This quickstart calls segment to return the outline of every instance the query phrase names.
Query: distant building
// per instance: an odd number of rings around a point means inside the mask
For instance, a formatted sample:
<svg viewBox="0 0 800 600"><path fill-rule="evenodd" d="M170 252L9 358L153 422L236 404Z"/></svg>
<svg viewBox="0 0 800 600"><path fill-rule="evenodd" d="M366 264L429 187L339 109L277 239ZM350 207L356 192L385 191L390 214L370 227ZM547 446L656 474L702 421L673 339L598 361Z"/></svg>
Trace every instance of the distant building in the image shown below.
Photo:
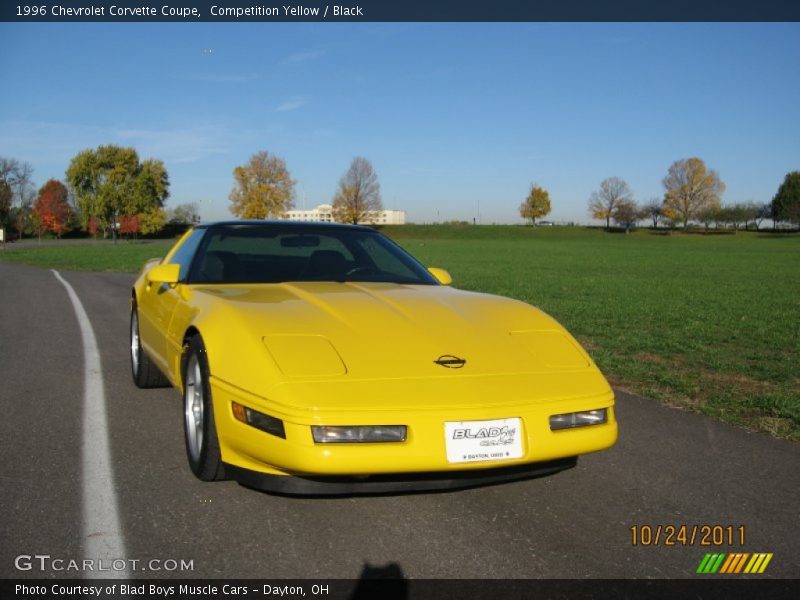
<svg viewBox="0 0 800 600"><path fill-rule="evenodd" d="M332 205L328 204L320 204L316 208L308 210L289 210L284 218L291 221L322 222L333 222Z"/></svg>
<svg viewBox="0 0 800 600"><path fill-rule="evenodd" d="M291 210L286 213L285 219L292 221L321 222L334 222L332 205L328 204L321 204L315 208L308 210ZM362 224L388 225L400 225L405 224L405 211L399 210L382 210L374 214L372 218Z"/></svg>
<svg viewBox="0 0 800 600"><path fill-rule="evenodd" d="M406 218L405 211L401 210L383 210L378 212L375 218L372 222L373 224L382 225L401 225L405 224Z"/></svg>

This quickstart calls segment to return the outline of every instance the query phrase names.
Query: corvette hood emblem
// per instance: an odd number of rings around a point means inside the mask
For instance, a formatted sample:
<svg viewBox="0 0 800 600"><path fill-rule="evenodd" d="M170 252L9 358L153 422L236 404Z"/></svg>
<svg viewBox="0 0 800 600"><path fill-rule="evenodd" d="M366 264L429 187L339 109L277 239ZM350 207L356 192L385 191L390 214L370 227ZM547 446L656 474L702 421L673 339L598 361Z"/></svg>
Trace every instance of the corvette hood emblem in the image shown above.
<svg viewBox="0 0 800 600"><path fill-rule="evenodd" d="M456 369L460 369L466 364L466 360L452 355L442 355L433 362L439 365L447 368Z"/></svg>

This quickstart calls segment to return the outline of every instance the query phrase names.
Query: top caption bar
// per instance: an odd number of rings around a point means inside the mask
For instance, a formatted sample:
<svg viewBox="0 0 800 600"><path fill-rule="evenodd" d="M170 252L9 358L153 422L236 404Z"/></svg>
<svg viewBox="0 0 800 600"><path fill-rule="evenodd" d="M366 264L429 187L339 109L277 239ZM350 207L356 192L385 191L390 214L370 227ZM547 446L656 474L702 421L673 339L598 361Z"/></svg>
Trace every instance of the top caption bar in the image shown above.
<svg viewBox="0 0 800 600"><path fill-rule="evenodd" d="M362 0L333 4L311 0L280 1L260 0L53 0L27 2L16 0L4 0L0 5L0 21L12 22L309 22L322 21L345 22L516 22L602 21L625 22L701 22L800 21L800 2L781 0L676 0L669 2L657 0Z"/></svg>

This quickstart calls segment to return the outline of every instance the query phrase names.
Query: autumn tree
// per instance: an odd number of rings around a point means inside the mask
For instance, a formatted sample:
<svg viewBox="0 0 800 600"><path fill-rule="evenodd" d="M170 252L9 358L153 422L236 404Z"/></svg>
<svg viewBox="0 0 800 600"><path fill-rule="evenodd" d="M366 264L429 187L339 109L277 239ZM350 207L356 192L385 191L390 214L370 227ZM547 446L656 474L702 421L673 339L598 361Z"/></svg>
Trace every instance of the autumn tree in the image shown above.
<svg viewBox="0 0 800 600"><path fill-rule="evenodd" d="M593 218L600 220L605 219L607 230L610 226L610 221L614 214L615 209L620 202L633 202L632 193L628 185L623 179L616 177L612 177L606 179L601 182L600 189L592 193L589 200L589 209Z"/></svg>
<svg viewBox="0 0 800 600"><path fill-rule="evenodd" d="M774 221L788 221L796 224L800 224L800 171L794 171L787 174L784 179L772 201L772 213Z"/></svg>
<svg viewBox="0 0 800 600"><path fill-rule="evenodd" d="M40 190L37 198L34 204L32 214L41 231L50 231L59 237L69 228L69 223L72 217L72 210L68 201L68 191L64 184L57 180L51 178Z"/></svg>
<svg viewBox="0 0 800 600"><path fill-rule="evenodd" d="M707 168L703 160L699 158L689 158L676 161L669 168L667 176L661 181L665 189L664 206L664 212L666 216L674 221L681 221L685 229L691 219L695 217L699 211L720 206L720 197L725 189L725 185L720 179L716 171Z"/></svg>
<svg viewBox="0 0 800 600"><path fill-rule="evenodd" d="M545 189L535 184L531 184L530 192L519 208L520 215L524 219L530 219L532 225L535 225L535 220L544 216L551 212L551 204L549 194Z"/></svg>
<svg viewBox="0 0 800 600"><path fill-rule="evenodd" d="M251 156L246 165L236 167L233 172L234 186L230 194L231 205L230 209L233 214L243 219L263 219L271 217L282 217L293 205L295 181L291 177L284 160L264 150Z"/></svg>
<svg viewBox="0 0 800 600"><path fill-rule="evenodd" d="M340 180L332 204L334 220L345 223L355 224L375 220L377 213L383 209L378 178L369 160L362 157L357 157L352 160L350 167Z"/></svg>
<svg viewBox="0 0 800 600"><path fill-rule="evenodd" d="M642 209L632 200L625 199L617 202L611 216L615 223L625 228L626 233L633 227L634 227L642 215Z"/></svg>
<svg viewBox="0 0 800 600"><path fill-rule="evenodd" d="M26 204L20 207L14 206L11 210L9 216L9 221L12 227L15 231L17 235L17 239L22 239L25 233L30 233L32 223L31 216L32 208L30 204Z"/></svg>
<svg viewBox="0 0 800 600"><path fill-rule="evenodd" d="M140 230L140 219L138 215L134 214L132 215L123 215L119 217L119 229L118 231L120 235L133 235L135 239Z"/></svg>
<svg viewBox="0 0 800 600"><path fill-rule="evenodd" d="M148 210L138 215L139 231L144 235L154 234L159 232L164 227L166 220L166 212L163 208L157 207L153 207Z"/></svg>
<svg viewBox="0 0 800 600"><path fill-rule="evenodd" d="M123 205L123 212L132 215L138 215L153 209L162 207L169 196L169 178L164 163L160 160L151 158L143 161L139 167L133 183L133 192Z"/></svg>
<svg viewBox="0 0 800 600"><path fill-rule="evenodd" d="M76 197L84 228L89 228L90 221L105 231L111 230L116 241L116 228L120 216L141 214L161 207L169 195L169 181L166 169L162 161L150 158L141 163L135 149L108 145L80 152L72 159L66 173L68 182Z"/></svg>

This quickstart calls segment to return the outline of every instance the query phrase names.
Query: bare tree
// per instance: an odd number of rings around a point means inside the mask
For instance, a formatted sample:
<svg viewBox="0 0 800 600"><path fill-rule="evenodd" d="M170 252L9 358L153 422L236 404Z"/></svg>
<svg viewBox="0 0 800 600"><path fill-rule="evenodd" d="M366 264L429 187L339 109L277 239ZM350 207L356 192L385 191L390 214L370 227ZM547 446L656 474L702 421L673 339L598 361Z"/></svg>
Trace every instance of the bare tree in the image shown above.
<svg viewBox="0 0 800 600"><path fill-rule="evenodd" d="M688 222L704 209L718 208L720 204L720 197L725 189L725 185L720 179L716 171L708 169L702 159L696 158L677 160L670 167L667 175L662 181L665 190L664 207L664 213L670 219L683 222L684 228L688 227Z"/></svg>
<svg viewBox="0 0 800 600"><path fill-rule="evenodd" d="M772 218L772 207L771 203L767 202L767 203L758 204L758 212L756 218L756 229L760 229L763 220Z"/></svg>
<svg viewBox="0 0 800 600"><path fill-rule="evenodd" d="M605 219L607 230L610 226L610 221L614 214L616 206L621 202L633 202L632 193L628 185L623 179L616 177L611 177L602 181L599 190L592 193L589 200L589 207L592 217L596 219Z"/></svg>
<svg viewBox="0 0 800 600"><path fill-rule="evenodd" d="M3 227L6 223L11 212L13 191L10 185L4 179L0 179L0 227Z"/></svg>
<svg viewBox="0 0 800 600"><path fill-rule="evenodd" d="M17 159L0 157L0 181L4 181L12 190L12 194L11 205L21 207L32 203L35 193L32 182L33 169L29 163L25 162L19 162Z"/></svg>
<svg viewBox="0 0 800 600"><path fill-rule="evenodd" d="M657 198L652 198L642 206L642 219L651 219L654 230L658 228L658 222L663 218L662 205L662 201Z"/></svg>
<svg viewBox="0 0 800 600"><path fill-rule="evenodd" d="M711 222L715 222L717 225L723 218L725 216L723 210L717 206L709 206L699 210L696 214L696 218L704 224L705 231L707 232L710 226Z"/></svg>
<svg viewBox="0 0 800 600"><path fill-rule="evenodd" d="M199 205L195 202L182 204L177 206L169 212L169 222L181 225L194 225L200 223Z"/></svg>
<svg viewBox="0 0 800 600"><path fill-rule="evenodd" d="M333 216L336 221L356 224L362 222L369 222L375 219L378 213L383 209L380 192L380 186L377 175L368 159L361 157L355 157L348 170L339 182L337 191L333 201Z"/></svg>
<svg viewBox="0 0 800 600"><path fill-rule="evenodd" d="M761 209L760 205L754 201L749 201L745 203L744 202L743 211L745 222L745 230L749 229L751 221L757 231L759 227L760 221L759 217Z"/></svg>

